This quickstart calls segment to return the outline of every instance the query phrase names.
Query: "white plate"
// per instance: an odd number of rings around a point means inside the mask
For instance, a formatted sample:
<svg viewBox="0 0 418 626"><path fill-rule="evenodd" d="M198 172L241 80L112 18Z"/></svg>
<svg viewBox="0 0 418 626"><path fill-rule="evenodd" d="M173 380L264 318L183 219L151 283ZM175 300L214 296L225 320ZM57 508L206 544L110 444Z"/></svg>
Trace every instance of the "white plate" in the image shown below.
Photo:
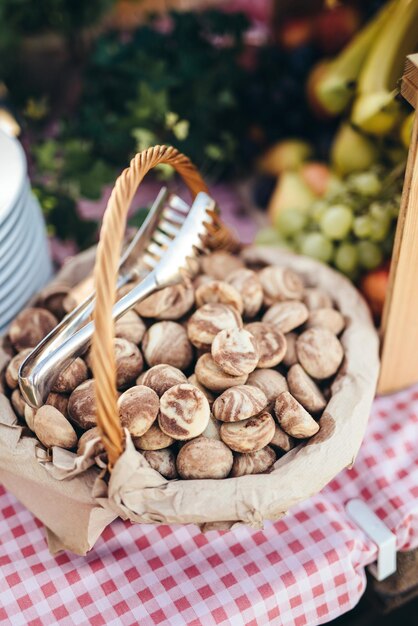
<svg viewBox="0 0 418 626"><path fill-rule="evenodd" d="M42 221L44 224L44 218L40 207L36 197L29 193L28 193L23 201L16 209L16 215L12 227L3 233L0 228L0 263L10 250L17 238L25 235L32 230L34 222Z"/></svg>
<svg viewBox="0 0 418 626"><path fill-rule="evenodd" d="M24 227L7 240L7 249L3 250L0 245L0 290L4 281L7 280L11 273L24 259L31 244L35 245L36 242L33 242L34 234L40 226L44 230L44 224L40 215L29 206L25 209L24 222Z"/></svg>
<svg viewBox="0 0 418 626"><path fill-rule="evenodd" d="M45 260L38 259L38 261L32 264L28 277L30 277L30 286L26 285L21 285L13 294L7 304L7 309L0 313L0 327L10 323L16 315L26 304L48 281L51 277L50 266Z"/></svg>
<svg viewBox="0 0 418 626"><path fill-rule="evenodd" d="M37 291L41 289L52 276L52 267L43 217L38 202L32 194L26 172L26 159L22 148L18 141L9 137L0 131L0 332L3 332L9 323Z"/></svg>
<svg viewBox="0 0 418 626"><path fill-rule="evenodd" d="M18 140L7 135L0 130L0 225L5 220L15 204L24 184L27 169L26 162L26 158L22 147Z"/></svg>
<svg viewBox="0 0 418 626"><path fill-rule="evenodd" d="M47 243L43 232L42 225L34 225L31 236L22 246L21 251L21 255L17 256L0 274L0 309L3 308L3 301L11 290L15 288L19 284L27 282L26 273L32 263L36 263L37 258L43 258L47 252Z"/></svg>
<svg viewBox="0 0 418 626"><path fill-rule="evenodd" d="M27 189L25 188L23 193L19 198L16 204L6 220L0 225L0 251L5 244L6 244L8 239L14 232L18 228L22 227L22 216L29 197L29 188Z"/></svg>
<svg viewBox="0 0 418 626"><path fill-rule="evenodd" d="M18 294L14 296L13 302L9 305L8 309L4 313L0 314L0 326L9 324L14 319L17 314L26 304L34 294L45 283L40 280L37 284L37 289L32 293L28 293L27 289L22 291ZM35 278L35 269L32 277L33 281Z"/></svg>
<svg viewBox="0 0 418 626"><path fill-rule="evenodd" d="M21 210L21 214L17 222L8 237L2 243L0 240L0 276L2 271L15 256L19 255L20 250L26 240L32 236L34 223L39 221L41 218L37 212L35 212L30 197L28 197L24 206Z"/></svg>
<svg viewBox="0 0 418 626"><path fill-rule="evenodd" d="M0 326L11 321L22 308L32 297L49 279L51 275L48 269L48 265L41 261L38 263L34 263L28 273L28 277L30 277L30 286L26 285L20 285L18 289L11 294L6 302L7 308L0 313Z"/></svg>
<svg viewBox="0 0 418 626"><path fill-rule="evenodd" d="M33 224L31 236L21 249L23 256L18 256L13 263L10 263L0 277L0 309L4 309L6 300L9 303L9 293L13 298L13 291L17 289L22 285L30 287L29 276L32 264L37 262L37 258L43 258L47 249L47 242L42 222L37 221Z"/></svg>
<svg viewBox="0 0 418 626"><path fill-rule="evenodd" d="M15 317L24 307L33 295L41 289L50 279L52 274L49 259L40 260L39 268L37 264L33 264L33 272L30 273L32 283L30 292L26 289L21 292L23 293L14 294L14 300L8 307L7 311L0 315L0 335L5 331L8 326Z"/></svg>
<svg viewBox="0 0 418 626"><path fill-rule="evenodd" d="M40 228L38 223L32 223L31 230L27 232L20 242L19 248L9 260L4 263L0 269L0 303L5 294L17 281L19 275L19 282L23 276L23 268L27 266L29 258L33 259L39 252L39 248L43 245L40 236Z"/></svg>

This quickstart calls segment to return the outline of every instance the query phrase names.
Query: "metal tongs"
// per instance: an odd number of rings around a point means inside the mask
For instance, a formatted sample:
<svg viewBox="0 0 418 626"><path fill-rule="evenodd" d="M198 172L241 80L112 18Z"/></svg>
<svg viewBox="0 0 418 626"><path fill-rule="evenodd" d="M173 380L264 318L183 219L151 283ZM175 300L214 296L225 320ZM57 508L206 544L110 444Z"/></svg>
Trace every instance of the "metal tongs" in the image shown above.
<svg viewBox="0 0 418 626"><path fill-rule="evenodd" d="M117 290L131 282L138 282L129 292L116 302L113 308L113 319L116 320L138 303L156 291L179 282L194 275L194 258L208 251L207 243L218 227L214 200L204 192L198 193L191 207L176 195L169 194L164 187L157 197L146 219L127 248L120 261ZM36 408L44 404L59 373L88 348L95 327L90 318L96 301L93 293L70 313L42 340L21 365L19 372L19 386L26 402Z"/></svg>

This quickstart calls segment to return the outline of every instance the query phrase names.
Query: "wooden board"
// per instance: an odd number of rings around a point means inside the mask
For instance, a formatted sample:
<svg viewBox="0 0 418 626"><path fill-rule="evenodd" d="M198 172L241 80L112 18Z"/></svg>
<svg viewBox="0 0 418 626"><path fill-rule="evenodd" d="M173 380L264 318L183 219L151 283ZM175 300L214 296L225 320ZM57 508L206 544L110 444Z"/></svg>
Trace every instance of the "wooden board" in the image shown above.
<svg viewBox="0 0 418 626"><path fill-rule="evenodd" d="M383 346L382 344L381 370L378 388L378 393L388 393L408 386L418 381L418 116L415 115L401 204L392 258L388 292L383 315L382 328ZM414 107L417 103L418 83L418 55L411 55L407 60L401 92Z"/></svg>

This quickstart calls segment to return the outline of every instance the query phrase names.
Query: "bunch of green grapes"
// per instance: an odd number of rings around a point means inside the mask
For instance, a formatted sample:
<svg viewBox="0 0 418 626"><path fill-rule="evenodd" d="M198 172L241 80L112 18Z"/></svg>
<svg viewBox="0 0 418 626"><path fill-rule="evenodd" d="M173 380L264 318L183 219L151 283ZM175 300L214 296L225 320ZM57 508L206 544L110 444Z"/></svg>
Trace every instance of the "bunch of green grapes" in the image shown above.
<svg viewBox="0 0 418 626"><path fill-rule="evenodd" d="M402 181L400 176L394 180L387 176L380 170L372 170L351 175L339 183L332 193L314 202L307 212L289 209L283 210L279 215L274 229L266 229L260 232L256 243L263 244L278 243L294 251L314 258L334 266L354 281L363 273L376 268L391 256L401 194Z"/></svg>

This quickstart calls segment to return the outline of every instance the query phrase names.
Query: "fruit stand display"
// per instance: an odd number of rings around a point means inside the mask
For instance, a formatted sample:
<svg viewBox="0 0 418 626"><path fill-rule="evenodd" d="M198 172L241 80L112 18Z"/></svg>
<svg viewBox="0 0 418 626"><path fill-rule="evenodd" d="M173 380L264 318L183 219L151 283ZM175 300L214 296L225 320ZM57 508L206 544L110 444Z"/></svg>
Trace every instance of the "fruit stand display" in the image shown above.
<svg viewBox="0 0 418 626"><path fill-rule="evenodd" d="M308 99L319 116L340 116L340 124L332 145L329 165L309 161L309 148L292 143L276 146L260 161L260 168L272 174L281 174L269 204L269 213L275 229L262 231L258 236L259 241L277 241L298 251L331 263L354 280L361 280L362 287L378 317L382 311L385 290L379 286L386 283L399 209L407 149L410 141L413 113L398 95L398 86L407 53L413 51L416 44L417 5L407 1L387 3L351 40L345 48L332 60L321 61L313 70L307 84Z"/></svg>

